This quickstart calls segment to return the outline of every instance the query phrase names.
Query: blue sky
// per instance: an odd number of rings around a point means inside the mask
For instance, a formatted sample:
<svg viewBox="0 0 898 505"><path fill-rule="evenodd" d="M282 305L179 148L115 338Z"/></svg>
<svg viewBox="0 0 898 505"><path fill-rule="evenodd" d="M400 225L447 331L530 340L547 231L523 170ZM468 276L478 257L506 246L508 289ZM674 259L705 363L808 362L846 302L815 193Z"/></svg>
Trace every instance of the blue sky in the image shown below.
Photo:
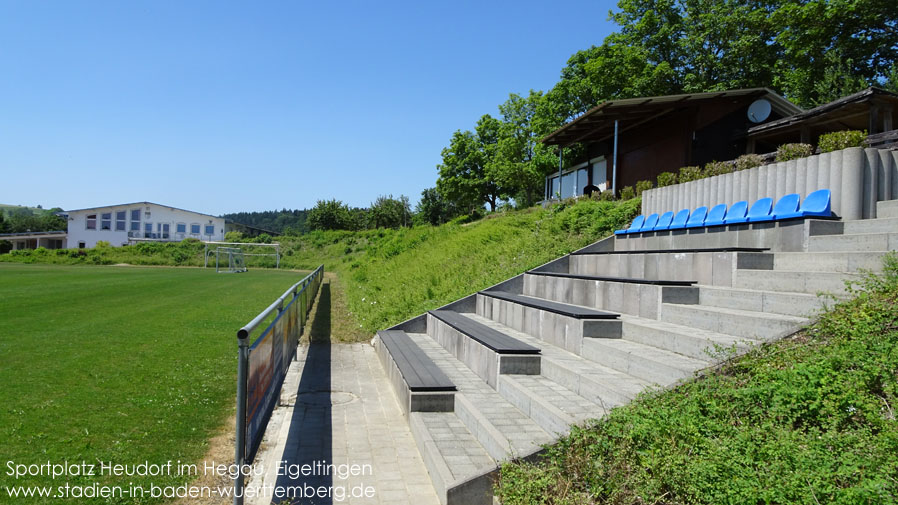
<svg viewBox="0 0 898 505"><path fill-rule="evenodd" d="M146 200L209 213L312 207L318 199L337 198L353 206L368 206L378 195L405 194L415 203L423 189L435 185L440 152L456 129L471 129L483 113L495 114L510 93L550 89L571 54L600 42L614 27L606 18L613 1L343 2L270 1L258 2L145 1L0 1L0 203L75 208Z"/></svg>

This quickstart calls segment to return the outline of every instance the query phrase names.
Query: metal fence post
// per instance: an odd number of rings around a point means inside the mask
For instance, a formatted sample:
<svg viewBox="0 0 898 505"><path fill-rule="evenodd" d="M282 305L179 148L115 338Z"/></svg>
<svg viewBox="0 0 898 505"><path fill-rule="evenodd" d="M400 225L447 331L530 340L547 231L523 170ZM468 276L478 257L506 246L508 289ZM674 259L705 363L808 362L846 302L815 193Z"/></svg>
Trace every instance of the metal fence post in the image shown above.
<svg viewBox="0 0 898 505"><path fill-rule="evenodd" d="M249 351L248 334L244 334L242 329L238 334L238 359L236 433L235 463L238 469L234 484L234 505L244 505L244 482L243 467L245 463L247 390L248 360Z"/></svg>

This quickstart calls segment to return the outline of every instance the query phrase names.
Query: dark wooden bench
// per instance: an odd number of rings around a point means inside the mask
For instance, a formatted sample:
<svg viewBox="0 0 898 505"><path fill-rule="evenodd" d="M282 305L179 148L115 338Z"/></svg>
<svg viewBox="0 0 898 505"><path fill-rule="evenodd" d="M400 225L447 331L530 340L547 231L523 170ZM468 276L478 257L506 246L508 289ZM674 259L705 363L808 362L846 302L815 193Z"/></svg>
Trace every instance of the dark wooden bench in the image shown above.
<svg viewBox="0 0 898 505"><path fill-rule="evenodd" d="M488 348L499 354L540 354L540 349L524 343L512 337L453 311L447 310L434 310L429 313L461 333L479 342Z"/></svg>
<svg viewBox="0 0 898 505"><path fill-rule="evenodd" d="M501 291L494 291L489 290L478 292L482 295L515 303L525 306L558 314L579 319L619 319L619 314L573 305L517 294Z"/></svg>
<svg viewBox="0 0 898 505"><path fill-rule="evenodd" d="M614 282L637 284L642 284L662 286L669 286L688 287L697 283L697 281L656 280L649 279L601 276L597 276L566 273L559 273L535 271L528 271L526 274L587 280Z"/></svg>
<svg viewBox="0 0 898 505"><path fill-rule="evenodd" d="M413 392L456 391L456 386L418 346L411 339L404 331L396 330L386 330L378 333L382 342L386 347L409 389Z"/></svg>
<svg viewBox="0 0 898 505"><path fill-rule="evenodd" d="M703 248L681 249L661 249L649 250L595 251L590 251L591 246L571 253L571 255L602 255L619 254L623 255L634 254L656 254L679 253L697 253L720 252L762 252L769 251L769 248L723 247L725 248Z"/></svg>

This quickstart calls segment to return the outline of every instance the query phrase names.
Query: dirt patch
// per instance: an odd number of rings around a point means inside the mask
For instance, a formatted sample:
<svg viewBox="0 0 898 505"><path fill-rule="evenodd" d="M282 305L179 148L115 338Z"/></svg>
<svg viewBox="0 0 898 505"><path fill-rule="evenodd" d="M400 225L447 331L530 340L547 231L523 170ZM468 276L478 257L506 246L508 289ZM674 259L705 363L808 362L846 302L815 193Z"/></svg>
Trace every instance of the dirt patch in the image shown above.
<svg viewBox="0 0 898 505"><path fill-rule="evenodd" d="M233 504L233 498L222 497L215 494L215 490L233 486L233 481L226 476L216 475L212 472L208 475L204 475L203 469L205 463L218 465L223 464L232 465L234 461L235 441L235 412L231 411L226 419L221 422L218 432L208 442L209 447L207 452L201 460L195 462L199 470L199 475L189 486L213 489L213 495L209 497L178 499L169 503L180 505L229 505Z"/></svg>

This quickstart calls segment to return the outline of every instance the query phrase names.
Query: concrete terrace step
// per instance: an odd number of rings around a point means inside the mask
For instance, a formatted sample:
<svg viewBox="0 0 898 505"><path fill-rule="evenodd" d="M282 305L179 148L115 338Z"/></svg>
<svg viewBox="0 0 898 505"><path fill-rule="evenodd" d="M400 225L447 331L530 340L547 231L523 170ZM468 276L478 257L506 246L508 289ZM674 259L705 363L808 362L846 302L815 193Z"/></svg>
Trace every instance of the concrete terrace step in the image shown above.
<svg viewBox="0 0 898 505"><path fill-rule="evenodd" d="M449 378L455 383L458 390L455 396L455 414L465 425L492 458L498 461L518 457L527 456L539 450L541 445L550 442L553 438L532 420L502 397L499 393L483 381L463 363L450 354L426 334L413 333L409 335L427 355L440 366Z"/></svg>
<svg viewBox="0 0 898 505"><path fill-rule="evenodd" d="M580 423L588 419L601 417L603 413L595 403L582 397L548 378L540 375L504 375L500 378L498 391L508 400L537 423L546 431L557 436L567 435L572 425Z"/></svg>
<svg viewBox="0 0 898 505"><path fill-rule="evenodd" d="M822 307L824 300L815 294L791 292L769 291L753 289L710 286L699 286L699 305L786 315L801 317L809 317L815 314Z"/></svg>
<svg viewBox="0 0 898 505"><path fill-rule="evenodd" d="M542 352L541 376L549 379L597 405L598 409L595 417L599 417L612 407L627 403L640 392L651 385L650 383L619 371L594 362L569 351L475 314L466 313L465 316L495 328L520 340L540 347Z"/></svg>
<svg viewBox="0 0 898 505"><path fill-rule="evenodd" d="M856 272L860 269L879 271L882 267L882 252L780 252L774 253L773 270L828 272Z"/></svg>
<svg viewBox="0 0 898 505"><path fill-rule="evenodd" d="M714 361L718 352L717 346L722 350L728 350L734 346L740 351L745 351L753 344L759 342L748 339L656 320L627 316L623 316L623 339L656 347L703 361Z"/></svg>
<svg viewBox="0 0 898 505"><path fill-rule="evenodd" d="M867 233L835 235L824 235L812 236L808 238L808 252L845 251L859 251L863 252L872 251L876 251L883 252L891 250L898 250L898 230L894 233Z"/></svg>
<svg viewBox="0 0 898 505"><path fill-rule="evenodd" d="M809 321L806 318L728 308L699 305L681 305L664 303L662 307L662 321L695 328L757 340L766 340L784 336L798 329Z"/></svg>
<svg viewBox="0 0 898 505"><path fill-rule="evenodd" d="M694 372L710 365L709 361L692 358L670 351L628 340L618 339L590 339L584 341L583 356L595 362L639 378L645 381L663 386L669 385L692 376Z"/></svg>
<svg viewBox="0 0 898 505"><path fill-rule="evenodd" d="M845 280L860 280L859 274L836 272L821 272L770 270L737 270L733 282L733 287L769 291L815 294L824 293L831 293L838 296L847 294Z"/></svg>
<svg viewBox="0 0 898 505"><path fill-rule="evenodd" d="M894 218L898 217L898 200L890 200L884 201L877 202L877 218Z"/></svg>
<svg viewBox="0 0 898 505"><path fill-rule="evenodd" d="M893 217L879 217L875 219L869 219L849 221L845 221L843 225L843 234L859 234L882 233L898 233L898 216Z"/></svg>
<svg viewBox="0 0 898 505"><path fill-rule="evenodd" d="M453 412L412 412L408 418L410 430L419 450L440 502L445 505L492 505L492 478L497 472L497 464L470 432L461 420Z"/></svg>

